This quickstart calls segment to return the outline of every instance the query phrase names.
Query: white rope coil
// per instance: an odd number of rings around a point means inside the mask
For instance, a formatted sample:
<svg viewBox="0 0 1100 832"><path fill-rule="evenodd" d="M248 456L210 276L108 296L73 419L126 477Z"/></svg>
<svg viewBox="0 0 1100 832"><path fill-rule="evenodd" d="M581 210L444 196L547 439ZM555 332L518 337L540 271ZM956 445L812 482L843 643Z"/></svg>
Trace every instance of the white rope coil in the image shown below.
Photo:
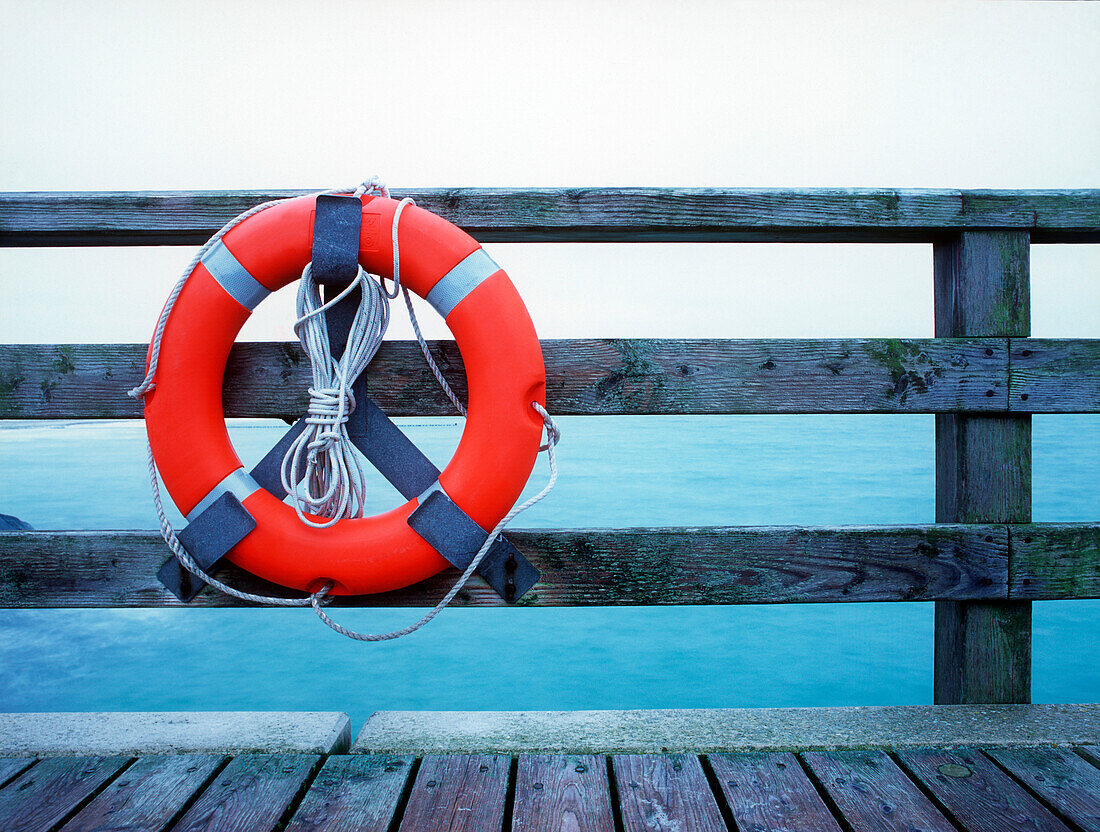
<svg viewBox="0 0 1100 832"><path fill-rule="evenodd" d="M361 269L348 287L326 303L321 302L319 287L313 278L311 264L302 272L297 299L297 319L294 329L311 363L312 380L305 430L297 436L285 455L280 472L283 489L288 493L300 521L309 526L326 528L345 518L362 516L366 493L363 467L346 430L347 419L356 406L352 386L377 352L389 322L389 303L381 286ZM331 353L325 312L344 299L357 288L361 289L362 298L354 316L343 353L338 360ZM325 517L328 521L317 521L306 516L306 511L315 516Z"/></svg>
<svg viewBox="0 0 1100 832"><path fill-rule="evenodd" d="M398 235L400 215L413 201L407 197L398 203L392 223L393 263L393 291L386 290L380 277L376 282L361 267L353 283L329 302L323 304L309 264L305 267L299 288L295 331L311 362L313 376L306 430L295 441L284 458L280 476L302 523L324 529L344 518L362 516L365 498L364 473L358 456L347 434L346 421L356 405L351 387L378 350L390 319L389 302L402 291L416 338L431 371L460 414L467 413L434 360L419 327L408 290L401 286ZM544 421L548 441L539 449L547 451L551 477L541 492L510 511L487 536L485 542L451 590L420 620L391 633L361 634L337 624L323 611L322 604L330 598L331 582L305 598L285 598L252 594L231 587L207 574L182 546L164 510L151 443L148 447L148 466L153 499L164 540L184 568L222 593L253 603L281 606L312 606L320 619L335 631L358 641L382 641L404 636L424 626L449 604L473 574L502 530L513 518L549 495L558 477L554 448L560 438L560 430L542 405L530 403ZM160 348L167 320L185 284L206 252L237 224L285 200L274 200L250 208L219 229L198 251L173 288L157 322L151 343L148 372L140 384L127 392L136 399L155 389ZM324 313L359 286L362 294L341 359L333 360ZM375 175L354 188L324 191L325 195L378 193L389 198L389 188ZM326 517L328 522L317 522L306 516L307 509L314 516Z"/></svg>

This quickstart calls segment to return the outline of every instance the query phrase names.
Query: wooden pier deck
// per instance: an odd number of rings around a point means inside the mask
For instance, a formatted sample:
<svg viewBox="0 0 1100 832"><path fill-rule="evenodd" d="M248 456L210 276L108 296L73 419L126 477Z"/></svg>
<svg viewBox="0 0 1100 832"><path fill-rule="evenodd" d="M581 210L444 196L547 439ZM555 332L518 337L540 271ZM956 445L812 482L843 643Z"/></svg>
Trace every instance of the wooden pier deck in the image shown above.
<svg viewBox="0 0 1100 832"><path fill-rule="evenodd" d="M905 830L964 832L1019 830L1100 830L1100 746L1054 747L876 750L644 755L530 755L454 754L432 756L276 754L21 758L0 758L0 827L8 832L119 830L240 832L350 830L441 830L593 830L664 830L718 832Z"/></svg>

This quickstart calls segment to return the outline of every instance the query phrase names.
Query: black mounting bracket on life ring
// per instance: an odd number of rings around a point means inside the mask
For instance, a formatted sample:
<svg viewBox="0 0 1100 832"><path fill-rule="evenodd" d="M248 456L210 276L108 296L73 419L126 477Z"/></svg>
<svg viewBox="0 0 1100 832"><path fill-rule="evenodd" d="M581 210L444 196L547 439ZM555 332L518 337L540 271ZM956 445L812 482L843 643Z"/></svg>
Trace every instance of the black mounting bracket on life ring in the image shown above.
<svg viewBox="0 0 1100 832"><path fill-rule="evenodd" d="M440 489L431 491L441 472L367 395L366 375L360 375L351 388L357 405L346 425L351 441L405 499L423 498L407 520L410 527L456 568L465 570L484 542L487 533ZM355 196L319 195L317 201L313 232L312 275L321 287L326 301L346 288L357 275L362 202ZM177 536L198 565L207 572L256 526L256 522L233 493L224 494L190 522ZM540 573L503 534L498 536L475 571L509 604L518 600L540 579ZM298 420L250 473L255 482L281 500L287 496L279 475L282 461L293 440L307 428L304 417ZM360 301L358 288L325 312L331 352L336 359L343 353L353 318ZM173 555L159 570L158 579L181 600L189 603L206 584L186 570Z"/></svg>

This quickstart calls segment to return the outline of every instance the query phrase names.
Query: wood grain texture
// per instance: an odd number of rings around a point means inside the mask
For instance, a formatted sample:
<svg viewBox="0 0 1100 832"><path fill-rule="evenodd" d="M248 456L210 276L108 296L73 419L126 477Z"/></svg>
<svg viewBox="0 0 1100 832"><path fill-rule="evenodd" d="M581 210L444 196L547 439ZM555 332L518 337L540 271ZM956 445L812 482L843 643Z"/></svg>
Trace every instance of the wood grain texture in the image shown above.
<svg viewBox="0 0 1100 832"><path fill-rule="evenodd" d="M1011 543L1009 594L1011 598L1031 599L1100 598L1100 525L1084 523L1048 523L1044 524L1023 524L1011 527L1010 537Z"/></svg>
<svg viewBox="0 0 1100 832"><path fill-rule="evenodd" d="M975 750L944 751L936 749L924 751L900 751L898 757L902 764L968 832L1069 832L1069 828L990 760Z"/></svg>
<svg viewBox="0 0 1100 832"><path fill-rule="evenodd" d="M317 755L290 755L246 754L234 758L173 827L173 832L253 832L274 829L320 760Z"/></svg>
<svg viewBox="0 0 1100 832"><path fill-rule="evenodd" d="M841 828L794 755L790 753L739 753L735 754L713 754L708 758L718 784L725 798L738 829L774 832L841 832Z"/></svg>
<svg viewBox="0 0 1100 832"><path fill-rule="evenodd" d="M408 756L366 755L336 755L329 758L321 769L284 832L337 832L341 830L356 830L360 832L388 832L415 760Z"/></svg>
<svg viewBox="0 0 1100 832"><path fill-rule="evenodd" d="M688 188L437 188L433 189L393 189L393 197L413 196L419 205L455 223L482 242L579 241L936 242L963 228L1028 228L1035 242L1100 242L1100 190L1082 190L772 189ZM0 193L0 246L200 244L231 218L258 203L310 191L269 191L24 192Z"/></svg>
<svg viewBox="0 0 1100 832"><path fill-rule="evenodd" d="M512 826L513 832L605 832L614 828L607 767L604 757L592 755L521 755L518 760Z"/></svg>
<svg viewBox="0 0 1100 832"><path fill-rule="evenodd" d="M553 606L716 604L1007 598L1008 532L1005 526L930 525L895 527L730 527L631 529L512 530L508 536L542 573L542 580L520 601L520 605ZM156 580L156 573L169 554L158 532L0 532L0 607L93 607L174 606L180 603ZM449 570L432 579L398 592L335 601L358 606L429 606L453 584L456 574ZM455 597L455 605L485 606L505 603L477 576ZM221 574L233 586L274 593L279 589L229 566ZM190 606L227 606L241 603L206 589Z"/></svg>
<svg viewBox="0 0 1100 832"><path fill-rule="evenodd" d="M124 757L56 757L42 760L0 790L0 828L6 832L41 832L48 830L67 816L128 764L129 759Z"/></svg>
<svg viewBox="0 0 1100 832"><path fill-rule="evenodd" d="M1027 231L983 231L964 231L950 241L935 245L933 251L934 275L935 331L936 337L957 337L970 336L1018 338L1030 336L1030 240Z"/></svg>
<svg viewBox="0 0 1100 832"><path fill-rule="evenodd" d="M804 752L803 758L816 779L842 814L851 829L881 832L956 832L956 828L932 803L911 779L883 751Z"/></svg>
<svg viewBox="0 0 1100 832"><path fill-rule="evenodd" d="M1030 699L1030 649L1032 620L1030 602L979 601L955 602L937 600L935 610L935 632L939 634L934 647L935 664L934 701L937 705L989 703L1008 704Z"/></svg>
<svg viewBox="0 0 1100 832"><path fill-rule="evenodd" d="M1009 410L1026 413L1097 412L1100 408L1100 339L1033 339L1011 338L1010 343L1010 377Z"/></svg>
<svg viewBox="0 0 1100 832"><path fill-rule="evenodd" d="M180 813L186 804L203 786L226 758L219 755L172 755L140 758L87 805L64 828L64 832L91 832L133 830L149 830L153 832L167 828L170 821Z"/></svg>
<svg viewBox="0 0 1100 832"><path fill-rule="evenodd" d="M1075 749L1080 755L1098 767L1100 767L1100 746L1094 745L1088 746L1080 746Z"/></svg>
<svg viewBox="0 0 1100 832"><path fill-rule="evenodd" d="M511 761L509 757L489 755L435 755L424 758L418 772L399 828L401 832L420 832L427 829L436 832L499 832L502 828Z"/></svg>
<svg viewBox="0 0 1100 832"><path fill-rule="evenodd" d="M811 339L796 340L574 339L543 341L549 410L556 415L791 413L920 413L957 411L1000 412L1008 408L1008 343L1006 339ZM146 345L0 345L0 419L141 418L141 404L125 394L143 378ZM309 364L297 342L287 343L242 343L234 346L226 370L223 404L227 417L297 418L308 407ZM371 396L390 416L454 415L453 407L442 393L414 341L385 341L366 372ZM462 400L467 397L464 365L454 341L430 342L433 354ZM1061 376L1059 383L1072 384L1072 378Z"/></svg>
<svg viewBox="0 0 1100 832"><path fill-rule="evenodd" d="M1031 415L937 414L936 419L936 521L946 523L1027 523L1031 518ZM934 245L935 336L1027 337L1030 333L1030 241L1027 231L964 231L952 242ZM1029 601L962 603L938 601L936 607L934 675L934 700L937 704L1030 702L1031 610Z"/></svg>
<svg viewBox="0 0 1100 832"><path fill-rule="evenodd" d="M35 759L19 758L0 758L0 787L1 787L34 764Z"/></svg>
<svg viewBox="0 0 1100 832"><path fill-rule="evenodd" d="M1100 832L1100 770L1069 748L1003 748L999 749L988 749L984 752L1007 770L1029 790L1039 796L1042 801L1085 832Z"/></svg>
<svg viewBox="0 0 1100 832"><path fill-rule="evenodd" d="M698 757L691 754L667 755L614 755L611 759L618 792L623 827L626 832L723 832L727 829Z"/></svg>
<svg viewBox="0 0 1100 832"><path fill-rule="evenodd" d="M1028 523L1031 518L1031 465L1030 416L961 415L936 415L936 520L945 523Z"/></svg>

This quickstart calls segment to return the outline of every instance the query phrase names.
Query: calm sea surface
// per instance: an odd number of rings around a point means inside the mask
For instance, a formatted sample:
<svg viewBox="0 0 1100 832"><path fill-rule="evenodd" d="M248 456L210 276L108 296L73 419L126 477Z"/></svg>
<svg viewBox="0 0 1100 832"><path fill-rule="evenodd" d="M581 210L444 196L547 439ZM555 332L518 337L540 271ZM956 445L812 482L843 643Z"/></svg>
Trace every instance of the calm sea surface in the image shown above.
<svg viewBox="0 0 1100 832"><path fill-rule="evenodd" d="M353 643L331 632L305 610L236 610L4 611L0 619L0 711L59 710L319 709L349 711L356 725L376 709L547 709L915 704L931 702L932 604L877 604L589 609L453 609L413 636L376 646ZM561 480L552 496L516 521L520 527L921 523L934 521L933 426L932 416L600 417L562 419ZM16 515L39 529L155 528L145 471L142 423L14 423L0 425L0 512ZM1034 417L1034 520L1041 521L1100 520L1100 416ZM1034 613L1034 700L1041 702L1100 702L1100 601L1036 603ZM442 467L455 447L462 426L455 420L399 420L415 442ZM232 438L246 466L257 461L285 429L280 423L246 419L231 424ZM414 619L417 610L339 611L342 622L360 629L389 629ZM401 498L379 478L371 511L395 506ZM539 465L528 491L540 488L547 472Z"/></svg>

